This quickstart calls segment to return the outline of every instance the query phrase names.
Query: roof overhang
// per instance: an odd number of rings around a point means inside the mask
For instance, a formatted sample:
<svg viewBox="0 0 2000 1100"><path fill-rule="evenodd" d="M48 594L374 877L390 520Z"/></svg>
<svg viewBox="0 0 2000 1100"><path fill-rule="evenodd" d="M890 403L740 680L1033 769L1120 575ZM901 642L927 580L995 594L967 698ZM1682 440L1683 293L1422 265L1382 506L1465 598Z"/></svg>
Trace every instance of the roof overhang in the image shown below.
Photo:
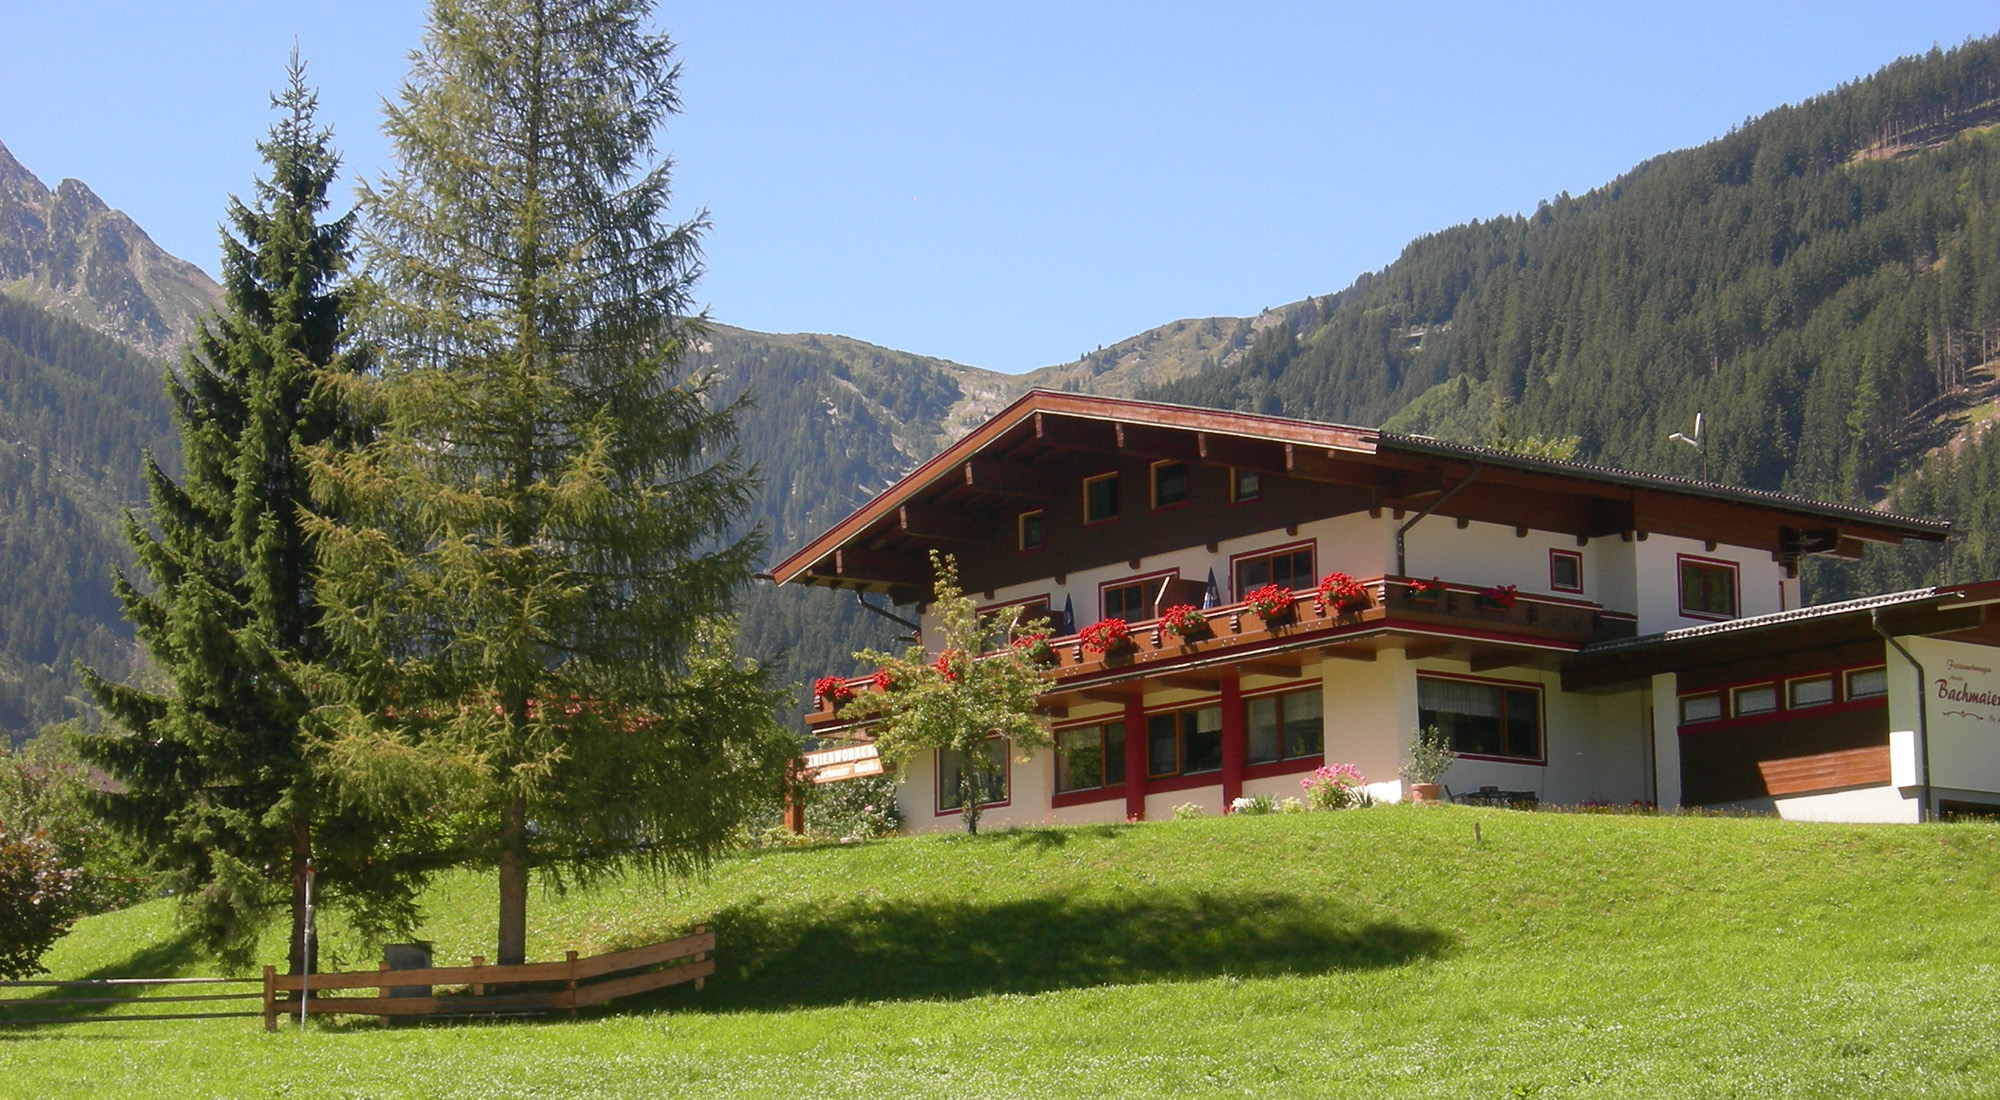
<svg viewBox="0 0 2000 1100"><path fill-rule="evenodd" d="M1865 542L1942 541L1949 524L1754 490L1537 458L1351 426L1035 389L1019 399L772 568L773 580L876 590L913 598L929 588L924 551L1011 538L994 520L1009 502L1070 499L1063 478L1109 456L1192 461L1240 468L1342 488L1341 499L1371 507L1424 509L1455 487L1439 516L1566 532L1580 538L1657 533L1767 550L1788 564L1809 553L1858 558Z"/></svg>
<svg viewBox="0 0 2000 1100"><path fill-rule="evenodd" d="M1829 649L1878 636L1877 627L1895 637L1934 637L1982 645L2000 646L2000 580L1960 586L1918 589L1740 619L1585 646L1562 665L1564 691L1598 691L1643 683L1658 674Z"/></svg>

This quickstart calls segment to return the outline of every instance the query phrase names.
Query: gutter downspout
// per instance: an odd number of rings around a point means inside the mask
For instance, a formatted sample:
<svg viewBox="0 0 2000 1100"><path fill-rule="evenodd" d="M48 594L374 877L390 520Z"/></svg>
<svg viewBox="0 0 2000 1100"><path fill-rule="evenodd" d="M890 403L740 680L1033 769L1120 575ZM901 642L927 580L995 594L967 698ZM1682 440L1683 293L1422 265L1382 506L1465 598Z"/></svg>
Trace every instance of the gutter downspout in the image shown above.
<svg viewBox="0 0 2000 1100"><path fill-rule="evenodd" d="M1474 458L1465 477L1400 526L1395 533L1396 545L1397 576L1407 577L1405 539L1405 534L1419 522L1431 514L1474 480L1480 469L1480 458Z"/></svg>
<svg viewBox="0 0 2000 1100"><path fill-rule="evenodd" d="M1917 703L1916 746L1918 755L1920 802L1919 822L1927 822L1933 820L1931 774L1928 750L1927 708L1925 699L1928 676L1920 662L1899 642L1881 626L1879 607L1871 610L1870 618L1873 629L1915 669L1917 677Z"/></svg>
<svg viewBox="0 0 2000 1100"><path fill-rule="evenodd" d="M921 640L921 626L917 623L905 619L882 607L878 607L866 601L864 591L856 588L855 593L857 604L875 614L907 628L912 632L910 641L918 644Z"/></svg>

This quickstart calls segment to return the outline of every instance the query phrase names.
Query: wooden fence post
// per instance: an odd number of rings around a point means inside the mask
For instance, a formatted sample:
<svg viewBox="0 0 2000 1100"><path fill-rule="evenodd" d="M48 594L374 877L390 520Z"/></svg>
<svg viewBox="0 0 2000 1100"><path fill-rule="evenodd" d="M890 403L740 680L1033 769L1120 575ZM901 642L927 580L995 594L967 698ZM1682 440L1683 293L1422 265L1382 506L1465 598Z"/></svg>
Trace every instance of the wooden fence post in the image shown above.
<svg viewBox="0 0 2000 1100"><path fill-rule="evenodd" d="M572 1021L577 1019L576 995L577 991L577 979L576 975L578 958L578 951L570 950L565 953L568 966L568 976L566 984L569 996L568 1019Z"/></svg>
<svg viewBox="0 0 2000 1100"><path fill-rule="evenodd" d="M387 998L390 994L390 988L386 980L378 988L378 998ZM378 1015L378 1027L387 1028L390 1024L390 1017L386 1014ZM390 968L389 962L385 959L379 963L379 970L385 974Z"/></svg>
<svg viewBox="0 0 2000 1100"><path fill-rule="evenodd" d="M483 982L475 980L471 986L471 991L474 996L484 996L485 986ZM471 959L470 965L475 968L484 967L484 956L474 955Z"/></svg>
<svg viewBox="0 0 2000 1100"><path fill-rule="evenodd" d="M277 1026L276 1020L277 1014L275 995L275 967L267 964L263 969L263 985L262 994L265 1031L274 1032Z"/></svg>
<svg viewBox="0 0 2000 1100"><path fill-rule="evenodd" d="M698 977L693 981L694 989L698 992L702 991L705 985L705 978ZM706 925L698 924L692 927L692 934L697 935L704 934L707 930ZM706 957L706 952L697 952L693 957L693 962L698 963L704 961Z"/></svg>

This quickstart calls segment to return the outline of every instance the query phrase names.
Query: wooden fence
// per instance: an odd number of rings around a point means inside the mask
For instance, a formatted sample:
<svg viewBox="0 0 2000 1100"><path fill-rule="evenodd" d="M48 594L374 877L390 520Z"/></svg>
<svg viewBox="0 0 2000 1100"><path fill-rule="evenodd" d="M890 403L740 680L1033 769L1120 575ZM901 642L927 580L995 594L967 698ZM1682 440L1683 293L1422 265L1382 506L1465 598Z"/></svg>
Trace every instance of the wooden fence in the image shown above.
<svg viewBox="0 0 2000 1100"><path fill-rule="evenodd" d="M257 978L119 978L115 979L33 980L0 982L0 989L52 989L97 995L10 997L0 998L0 1025L33 1025L113 1021L170 1020L254 1017L261 1014L258 1010L55 1015L16 1018L11 1012L24 1008L61 1008L201 1003L265 999L268 1006L268 996L254 989L240 992L171 992L161 995L142 995L147 987L161 987L174 991L196 986L257 985Z"/></svg>
<svg viewBox="0 0 2000 1100"><path fill-rule="evenodd" d="M690 935L671 941L583 959L571 951L563 961L489 967L477 956L469 966L390 970L385 962L378 971L316 974L305 977L307 1014L374 1015L385 1027L392 1017L498 1016L566 1012L573 1019L578 1008L690 981L699 990L714 970L715 933L697 925ZM297 1004L280 1002L277 994L301 990L302 977L279 975L268 965L263 972L263 1013L266 1030L275 1030L280 1015L297 1015ZM330 991L372 990L374 995L323 995ZM462 986L462 991L437 993L435 986Z"/></svg>

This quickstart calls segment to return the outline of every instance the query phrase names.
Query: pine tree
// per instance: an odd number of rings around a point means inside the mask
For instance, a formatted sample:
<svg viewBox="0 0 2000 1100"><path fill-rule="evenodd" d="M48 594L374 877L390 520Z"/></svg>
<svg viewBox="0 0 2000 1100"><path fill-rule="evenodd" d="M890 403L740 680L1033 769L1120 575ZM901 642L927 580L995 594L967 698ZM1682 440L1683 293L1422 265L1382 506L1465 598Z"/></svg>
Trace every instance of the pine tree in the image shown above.
<svg viewBox="0 0 2000 1100"><path fill-rule="evenodd" d="M328 459L324 491L370 522L327 526L327 582L348 612L334 625L357 659L335 751L352 773L383 791L423 791L450 801L500 878L498 962L523 960L530 872L558 885L627 862L683 873L706 863L728 840L748 804L776 789L792 745L770 716L779 701L762 672L734 660L726 614L761 551L760 537L729 535L755 488L730 445L740 407L712 403L706 378L683 379L679 367L703 321L688 315L703 222L668 223L668 164L652 163L654 134L678 105L672 43L643 27L651 6L639 0L499 0L481 4L437 0L399 101L386 111L398 166L364 196L383 376L353 394L384 413L381 439L354 460Z"/></svg>
<svg viewBox="0 0 2000 1100"><path fill-rule="evenodd" d="M304 521L311 507L303 447L354 444L360 434L325 381L360 368L359 358L343 351L346 305L337 284L349 260L353 215L322 221L339 161L315 120L317 101L294 54L286 89L272 100L281 117L260 147L271 176L257 181L254 206L232 199L222 245L226 310L210 321L167 388L181 434L186 474L179 484L149 461L150 523L128 514L125 527L149 586L144 592L120 575L115 586L128 618L169 687L163 693L117 683L85 670L86 682L122 730L78 740L80 752L115 776L123 789L100 799L100 812L133 838L183 901L184 915L204 946L234 960L245 959L269 916L289 908L292 918L290 966L294 974L310 962L301 947L307 866L314 865L319 896L348 908L365 930L378 933L410 925L420 871L389 845L392 821L339 796L313 750L308 685L330 653L317 624L319 599Z"/></svg>

